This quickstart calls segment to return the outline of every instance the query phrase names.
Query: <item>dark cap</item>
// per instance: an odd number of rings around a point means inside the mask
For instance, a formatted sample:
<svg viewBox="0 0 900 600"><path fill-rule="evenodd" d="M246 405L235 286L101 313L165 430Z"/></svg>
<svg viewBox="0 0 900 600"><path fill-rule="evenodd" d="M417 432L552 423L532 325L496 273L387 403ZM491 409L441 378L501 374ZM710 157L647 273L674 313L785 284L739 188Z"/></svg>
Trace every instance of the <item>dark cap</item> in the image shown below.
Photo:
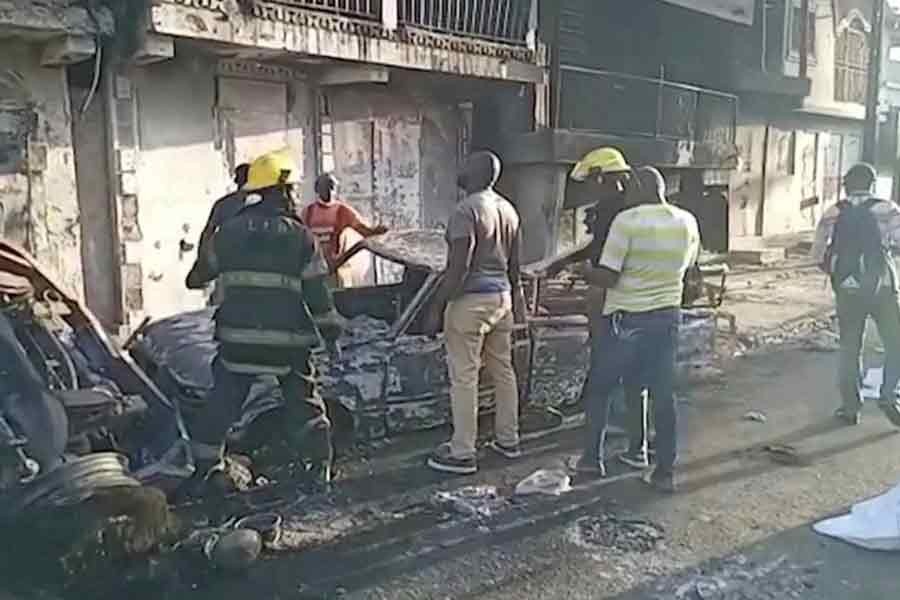
<svg viewBox="0 0 900 600"><path fill-rule="evenodd" d="M856 164L850 168L844 178L844 183L848 192L861 191L869 191L877 179L877 173L875 169L871 164L862 162Z"/></svg>
<svg viewBox="0 0 900 600"><path fill-rule="evenodd" d="M471 193L489 189L496 183L500 176L502 166L500 158L491 151L480 151L472 154L467 159L459 178L459 185L464 191Z"/></svg>

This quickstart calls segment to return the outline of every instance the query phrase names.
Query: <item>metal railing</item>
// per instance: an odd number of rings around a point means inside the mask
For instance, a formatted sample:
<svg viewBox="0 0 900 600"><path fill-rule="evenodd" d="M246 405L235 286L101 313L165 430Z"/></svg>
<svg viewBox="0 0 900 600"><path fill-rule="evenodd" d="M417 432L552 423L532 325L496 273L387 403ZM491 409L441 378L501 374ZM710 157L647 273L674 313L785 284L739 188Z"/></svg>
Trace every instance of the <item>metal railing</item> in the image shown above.
<svg viewBox="0 0 900 600"><path fill-rule="evenodd" d="M866 104L866 98L868 78L868 69L847 65L836 64L835 69L835 100L841 102L852 102L862 104Z"/></svg>
<svg viewBox="0 0 900 600"><path fill-rule="evenodd" d="M562 66L560 78L560 127L618 135L641 136L700 142L731 143L735 141L738 101L736 96L713 90L652 78L571 66Z"/></svg>
<svg viewBox="0 0 900 600"><path fill-rule="evenodd" d="M530 22L531 0L397 0L397 15L400 25L420 28L439 33L475 38L508 44L525 46ZM283 5L367 20L380 20L382 16L382 0L271 0Z"/></svg>
<svg viewBox="0 0 900 600"><path fill-rule="evenodd" d="M478 38L506 43L525 44L528 31L531 0L398 0L398 16L401 23L438 32Z"/></svg>
<svg viewBox="0 0 900 600"><path fill-rule="evenodd" d="M380 20L382 11L381 0L274 0L280 4L356 18Z"/></svg>

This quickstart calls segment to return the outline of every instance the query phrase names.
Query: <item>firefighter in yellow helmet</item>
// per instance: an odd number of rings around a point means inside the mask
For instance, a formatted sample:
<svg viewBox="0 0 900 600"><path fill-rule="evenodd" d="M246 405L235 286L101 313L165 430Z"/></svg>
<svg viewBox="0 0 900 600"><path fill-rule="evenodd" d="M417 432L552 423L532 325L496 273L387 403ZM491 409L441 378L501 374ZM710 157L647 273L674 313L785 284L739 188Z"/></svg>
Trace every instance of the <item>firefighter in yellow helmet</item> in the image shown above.
<svg viewBox="0 0 900 600"><path fill-rule="evenodd" d="M631 173L631 168L620 150L610 147L603 147L594 150L585 155L574 167L569 176L575 181L584 182L589 176L611 176Z"/></svg>
<svg viewBox="0 0 900 600"><path fill-rule="evenodd" d="M217 460L228 429L238 417L251 387L260 375L276 376L285 400L284 439L321 481L328 482L332 455L330 425L322 399L318 395L310 353L321 337L332 347L342 330L343 319L337 314L326 282L328 268L312 234L294 213L294 185L299 182L297 166L287 149L262 155L251 163L246 184L246 204L238 213L220 225L203 252L207 253L205 281L217 278L225 296L215 315L215 335L220 347L213 364L214 387L204 408L189 423L200 463L210 468Z"/></svg>
<svg viewBox="0 0 900 600"><path fill-rule="evenodd" d="M625 208L625 195L632 180L632 168L621 151L612 147L601 147L586 154L572 169L569 177L576 183L586 186L594 204L587 206L584 224L592 239L590 243L580 250L554 261L547 270L550 275L570 265L590 260L593 265L599 260L608 232L615 216ZM639 382L624 381L626 413L624 418L629 439L629 450L621 456L624 463L633 466L645 466L648 460L647 423L647 397ZM594 331L596 325L601 322L605 295L605 289L590 287L586 296L586 311L590 321L590 331ZM586 379L580 395L560 408L565 413L579 412L586 409L586 403L592 399L585 397L590 389L590 381Z"/></svg>
<svg viewBox="0 0 900 600"><path fill-rule="evenodd" d="M570 178L576 183L589 187L593 203L587 208L584 223L592 239L591 243L579 251L562 257L548 266L547 273L551 275L574 263L598 259L612 220L624 207L624 198L627 185L631 178L632 170L621 151L611 147L601 147L588 153L575 165L570 173Z"/></svg>

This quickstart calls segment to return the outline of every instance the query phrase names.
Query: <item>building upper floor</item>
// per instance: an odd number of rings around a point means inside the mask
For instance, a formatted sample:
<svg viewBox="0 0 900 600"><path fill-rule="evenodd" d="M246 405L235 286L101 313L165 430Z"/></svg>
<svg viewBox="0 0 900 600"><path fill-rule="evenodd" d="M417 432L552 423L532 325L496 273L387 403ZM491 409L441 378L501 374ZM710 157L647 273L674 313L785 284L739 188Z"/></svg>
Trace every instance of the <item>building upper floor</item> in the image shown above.
<svg viewBox="0 0 900 600"><path fill-rule="evenodd" d="M558 64L557 101L553 111L561 128L611 131L621 134L682 139L697 142L733 141L738 102L771 111L808 112L848 119L864 118L873 0L630 0L628 4L607 0L560 0L558 13L553 17L543 15L544 37L555 45L554 63ZM597 102L583 103L583 97L597 98Z"/></svg>
<svg viewBox="0 0 900 600"><path fill-rule="evenodd" d="M152 0L150 30L157 36L198 40L237 47L242 58L284 58L314 64L332 60L512 81L539 83L544 80L545 55L537 38L538 0Z"/></svg>
<svg viewBox="0 0 900 600"><path fill-rule="evenodd" d="M95 0L89 3L76 0L10 0L0 13L0 34L41 42L52 40L58 59L69 65L94 56L98 41L119 51L126 50L131 61L139 64L172 58L177 41L229 49L235 59L278 60L304 64L364 64L527 83L542 83L545 79L545 52L537 37L538 0L127 0Z"/></svg>

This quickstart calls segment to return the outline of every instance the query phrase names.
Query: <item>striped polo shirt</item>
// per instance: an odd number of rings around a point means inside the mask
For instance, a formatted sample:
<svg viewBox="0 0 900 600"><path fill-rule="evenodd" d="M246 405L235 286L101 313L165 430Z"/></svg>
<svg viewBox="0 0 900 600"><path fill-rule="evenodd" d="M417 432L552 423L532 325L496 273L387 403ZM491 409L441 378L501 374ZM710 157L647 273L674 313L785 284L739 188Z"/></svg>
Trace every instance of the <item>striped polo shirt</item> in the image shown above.
<svg viewBox="0 0 900 600"><path fill-rule="evenodd" d="M666 203L638 205L620 212L613 221L598 265L620 273L619 281L608 292L603 314L607 315L618 311L639 312L679 307L682 301L683 279L688 268L696 261L700 248L699 228L695 217L687 211Z"/></svg>

